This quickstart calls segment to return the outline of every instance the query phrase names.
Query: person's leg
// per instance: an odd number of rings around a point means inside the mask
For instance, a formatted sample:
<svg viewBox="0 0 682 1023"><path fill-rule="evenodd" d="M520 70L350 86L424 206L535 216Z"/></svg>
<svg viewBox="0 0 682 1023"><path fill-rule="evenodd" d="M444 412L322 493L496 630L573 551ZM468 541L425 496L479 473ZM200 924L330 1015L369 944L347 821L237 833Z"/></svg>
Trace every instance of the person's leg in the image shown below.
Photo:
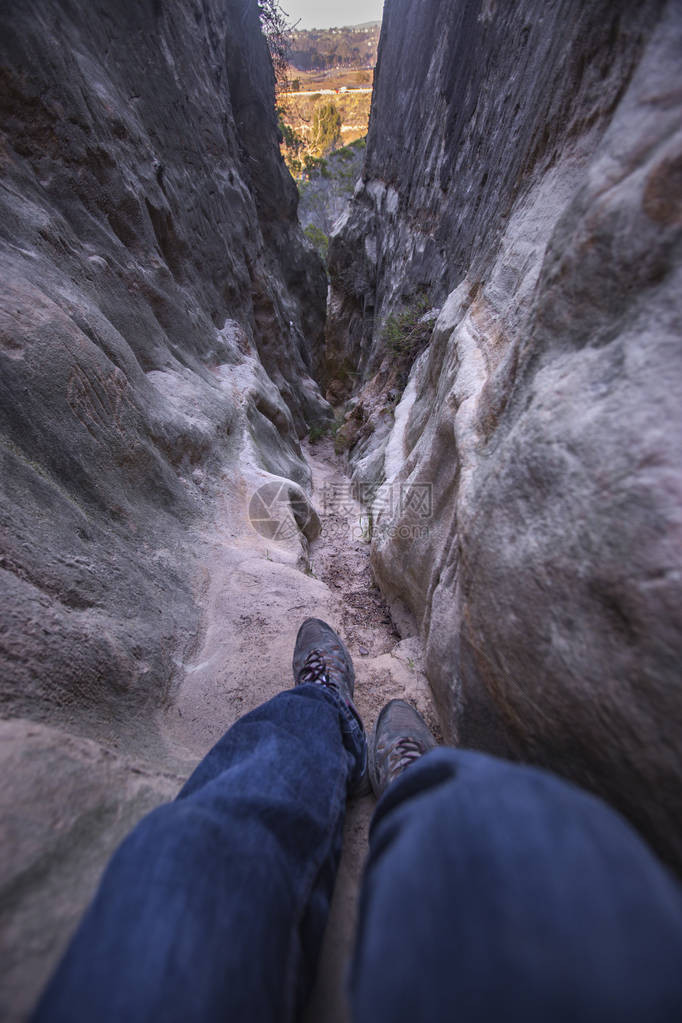
<svg viewBox="0 0 682 1023"><path fill-rule="evenodd" d="M386 789L372 821L369 859L362 890L358 935L351 980L353 1023L409 1023L522 1021L526 1023L658 1023L682 1020L682 905L680 888L623 819L598 800L545 772L472 752L439 748L418 759Z"/></svg>
<svg viewBox="0 0 682 1023"><path fill-rule="evenodd" d="M247 1023L291 1020L311 984L338 863L347 790L364 767L365 742L361 724L332 686L311 681L281 694L237 722L204 759L174 802L157 808L137 826L112 858L96 896L36 1011L35 1020L53 1023L162 1021L172 1023L243 1021Z"/></svg>

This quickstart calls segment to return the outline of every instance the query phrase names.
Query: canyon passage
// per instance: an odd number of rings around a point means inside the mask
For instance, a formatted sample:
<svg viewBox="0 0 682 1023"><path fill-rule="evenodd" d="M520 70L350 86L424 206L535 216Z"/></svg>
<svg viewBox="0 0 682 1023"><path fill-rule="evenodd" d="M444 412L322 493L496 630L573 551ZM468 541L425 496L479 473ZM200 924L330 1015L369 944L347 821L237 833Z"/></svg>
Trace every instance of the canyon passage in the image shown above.
<svg viewBox="0 0 682 1023"><path fill-rule="evenodd" d="M540 765L607 799L678 875L682 866L681 762L682 316L682 15L679 3L654 0L386 1L366 148L353 198L332 227L326 267L298 224L298 192L280 154L273 71L255 0L93 3L0 4L2 175L0 194L0 598L2 989L2 1018L25 1020L119 841L147 811L173 797L207 750L237 718L291 684L291 653L299 623L310 614L326 619L344 636L356 665L358 706L368 731L385 700L402 696L420 709L441 740ZM342 990L373 798L349 806L342 863L309 1020L345 1020Z"/></svg>

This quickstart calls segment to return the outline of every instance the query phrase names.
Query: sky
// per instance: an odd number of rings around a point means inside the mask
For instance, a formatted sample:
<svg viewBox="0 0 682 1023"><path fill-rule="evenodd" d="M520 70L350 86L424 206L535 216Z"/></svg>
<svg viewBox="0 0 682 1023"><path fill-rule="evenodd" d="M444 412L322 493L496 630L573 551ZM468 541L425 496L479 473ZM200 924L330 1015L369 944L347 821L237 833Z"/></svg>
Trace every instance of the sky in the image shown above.
<svg viewBox="0 0 682 1023"><path fill-rule="evenodd" d="M300 20L298 28L303 29L316 28L339 27L371 21L381 21L383 5L383 0L280 0L281 6L289 15L289 20L294 23Z"/></svg>

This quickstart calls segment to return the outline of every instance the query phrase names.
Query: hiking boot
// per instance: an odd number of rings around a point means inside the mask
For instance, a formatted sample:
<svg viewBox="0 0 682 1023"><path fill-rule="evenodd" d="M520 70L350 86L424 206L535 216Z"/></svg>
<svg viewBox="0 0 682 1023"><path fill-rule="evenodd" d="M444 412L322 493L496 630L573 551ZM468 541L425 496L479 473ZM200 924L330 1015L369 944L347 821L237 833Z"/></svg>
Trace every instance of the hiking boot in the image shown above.
<svg viewBox="0 0 682 1023"><path fill-rule="evenodd" d="M293 670L295 685L309 683L322 685L338 697L358 724L364 740L364 727L359 714L353 703L355 675L350 653L337 633L324 620L309 618L302 623L297 636L293 657ZM367 744L363 741L364 749L364 763L351 784L350 795L356 797L369 794L370 786L367 769Z"/></svg>
<svg viewBox="0 0 682 1023"><path fill-rule="evenodd" d="M302 624L298 632L293 655L293 671L295 684L312 683L321 684L334 693L347 705L353 706L352 701L354 690L355 673L351 657L344 643L335 631L324 621L314 618L308 618Z"/></svg>
<svg viewBox="0 0 682 1023"><path fill-rule="evenodd" d="M381 796L387 787L409 766L429 750L436 747L437 743L421 715L408 703L399 699L393 699L383 708L379 715L369 745L369 771L372 788L377 799Z"/></svg>

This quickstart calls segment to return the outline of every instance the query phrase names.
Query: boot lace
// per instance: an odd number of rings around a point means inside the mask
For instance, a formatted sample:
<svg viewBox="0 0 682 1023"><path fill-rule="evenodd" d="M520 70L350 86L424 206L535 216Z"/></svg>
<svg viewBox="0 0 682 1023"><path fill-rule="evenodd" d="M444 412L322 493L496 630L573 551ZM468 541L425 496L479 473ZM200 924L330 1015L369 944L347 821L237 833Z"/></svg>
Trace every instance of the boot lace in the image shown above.
<svg viewBox="0 0 682 1023"><path fill-rule="evenodd" d="M424 747L419 741L409 736L403 736L397 740L389 754L389 759L390 771L392 775L400 773L424 753Z"/></svg>
<svg viewBox="0 0 682 1023"><path fill-rule="evenodd" d="M298 684L307 683L321 684L335 695L343 704L358 722L360 729L364 734L364 727L359 714L344 688L344 674L346 667L341 652L327 651L324 656L318 649L312 649L306 657L298 677Z"/></svg>
<svg viewBox="0 0 682 1023"><path fill-rule="evenodd" d="M307 655L299 676L300 683L314 683L323 685L331 689L335 692L338 692L338 688L329 678L327 663L318 650L314 649Z"/></svg>

